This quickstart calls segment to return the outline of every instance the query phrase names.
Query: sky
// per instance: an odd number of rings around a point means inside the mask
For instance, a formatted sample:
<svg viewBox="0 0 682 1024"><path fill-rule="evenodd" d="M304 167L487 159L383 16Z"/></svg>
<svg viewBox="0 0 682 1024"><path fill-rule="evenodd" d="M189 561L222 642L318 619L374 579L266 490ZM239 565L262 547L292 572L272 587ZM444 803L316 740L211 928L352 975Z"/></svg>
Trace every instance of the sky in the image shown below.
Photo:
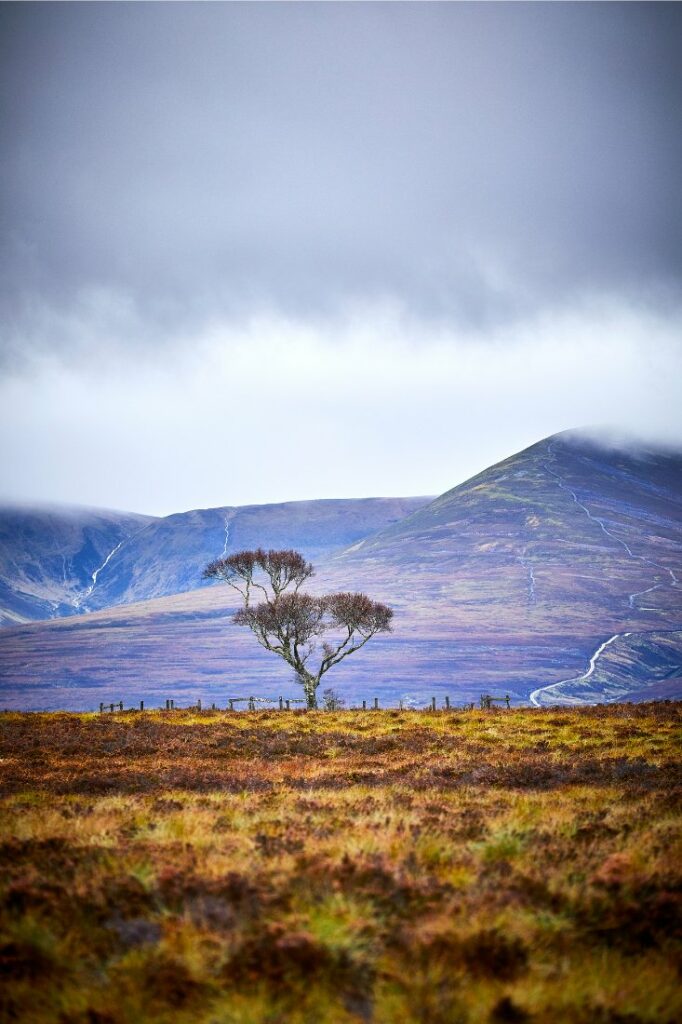
<svg viewBox="0 0 682 1024"><path fill-rule="evenodd" d="M667 445L682 446L682 112L681 4L617 3L307 3L1 4L0 9L0 500L94 505L161 515L192 508L312 498L441 493L501 458L561 429L603 425Z"/></svg>

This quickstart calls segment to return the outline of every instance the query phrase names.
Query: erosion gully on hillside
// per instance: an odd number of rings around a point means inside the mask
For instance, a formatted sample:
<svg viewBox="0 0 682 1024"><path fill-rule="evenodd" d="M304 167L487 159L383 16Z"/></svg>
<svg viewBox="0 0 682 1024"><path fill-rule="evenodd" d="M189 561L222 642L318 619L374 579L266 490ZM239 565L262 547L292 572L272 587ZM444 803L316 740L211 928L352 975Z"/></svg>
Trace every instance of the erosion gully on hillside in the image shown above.
<svg viewBox="0 0 682 1024"><path fill-rule="evenodd" d="M399 1024L501 1022L637 1024L681 1019L679 957L682 935L679 742L682 705L668 702L558 710L443 712L157 712L114 715L6 714L0 716L2 813L0 1016L8 1020L67 1024L307 1022Z"/></svg>

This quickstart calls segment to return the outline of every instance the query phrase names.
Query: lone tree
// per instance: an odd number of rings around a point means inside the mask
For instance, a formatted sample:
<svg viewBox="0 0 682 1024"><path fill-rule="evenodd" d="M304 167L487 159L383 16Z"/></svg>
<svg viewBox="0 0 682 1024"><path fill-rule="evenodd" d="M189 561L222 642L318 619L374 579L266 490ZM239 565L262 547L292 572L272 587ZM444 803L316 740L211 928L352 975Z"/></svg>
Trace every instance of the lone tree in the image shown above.
<svg viewBox="0 0 682 1024"><path fill-rule="evenodd" d="M260 645L278 655L293 668L298 682L303 686L308 709L317 709L317 689L323 676L342 660L365 645L377 632L390 632L393 610L386 605L372 600L364 594L343 592L316 597L301 591L301 587L314 573L313 566L294 550L265 550L259 549L235 553L207 564L203 577L225 581L241 595L243 606L233 616L234 623L250 627Z"/></svg>

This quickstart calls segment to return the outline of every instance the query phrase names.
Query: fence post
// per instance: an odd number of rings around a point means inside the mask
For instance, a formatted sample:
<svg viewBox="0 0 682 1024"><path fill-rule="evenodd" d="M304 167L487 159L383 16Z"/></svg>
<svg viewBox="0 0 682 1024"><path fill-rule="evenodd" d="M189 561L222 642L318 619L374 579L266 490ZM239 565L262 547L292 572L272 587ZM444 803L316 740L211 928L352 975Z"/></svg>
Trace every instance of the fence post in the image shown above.
<svg viewBox="0 0 682 1024"><path fill-rule="evenodd" d="M508 694L505 696L506 706L508 710L510 707L510 696Z"/></svg>
<svg viewBox="0 0 682 1024"><path fill-rule="evenodd" d="M230 711L234 711L234 701L233 699L229 699L228 704L229 702L229 709Z"/></svg>
<svg viewBox="0 0 682 1024"><path fill-rule="evenodd" d="M450 699L448 695L446 695L445 698L445 706L446 710L450 710Z"/></svg>
<svg viewBox="0 0 682 1024"><path fill-rule="evenodd" d="M174 710L174 699L170 699L170 709L173 710Z"/></svg>
<svg viewBox="0 0 682 1024"><path fill-rule="evenodd" d="M363 699L362 704L362 709L365 710L366 710L366 700Z"/></svg>
<svg viewBox="0 0 682 1024"><path fill-rule="evenodd" d="M436 698L432 696L431 701L431 710L435 712L436 710Z"/></svg>
<svg viewBox="0 0 682 1024"><path fill-rule="evenodd" d="M290 701L288 698L286 701L286 710L290 710Z"/></svg>
<svg viewBox="0 0 682 1024"><path fill-rule="evenodd" d="M114 711L114 705L112 702L110 705L110 712L113 713Z"/></svg>
<svg viewBox="0 0 682 1024"><path fill-rule="evenodd" d="M144 711L144 701L142 700L140 700L140 711Z"/></svg>
<svg viewBox="0 0 682 1024"><path fill-rule="evenodd" d="M216 707L215 702L213 702L211 708L214 712L216 709Z"/></svg>
<svg viewBox="0 0 682 1024"><path fill-rule="evenodd" d="M167 698L165 703L166 705L166 710L169 710L170 708L170 702Z"/></svg>
<svg viewBox="0 0 682 1024"><path fill-rule="evenodd" d="M374 700L374 708L376 711L379 707L379 702L377 697L375 697Z"/></svg>
<svg viewBox="0 0 682 1024"><path fill-rule="evenodd" d="M283 698L281 695L279 698L279 709L280 711L283 710L284 702L283 703Z"/></svg>
<svg viewBox="0 0 682 1024"><path fill-rule="evenodd" d="M255 711L255 700L253 696L250 696L248 706L249 710L254 711Z"/></svg>
<svg viewBox="0 0 682 1024"><path fill-rule="evenodd" d="M197 710L200 711L202 710L201 699L198 699L197 706Z"/></svg>
<svg viewBox="0 0 682 1024"><path fill-rule="evenodd" d="M100 713L103 713L104 707L103 701L102 703L101 701L99 707Z"/></svg>
<svg viewBox="0 0 682 1024"><path fill-rule="evenodd" d="M123 709L123 701L120 701L119 704L119 709L122 713Z"/></svg>

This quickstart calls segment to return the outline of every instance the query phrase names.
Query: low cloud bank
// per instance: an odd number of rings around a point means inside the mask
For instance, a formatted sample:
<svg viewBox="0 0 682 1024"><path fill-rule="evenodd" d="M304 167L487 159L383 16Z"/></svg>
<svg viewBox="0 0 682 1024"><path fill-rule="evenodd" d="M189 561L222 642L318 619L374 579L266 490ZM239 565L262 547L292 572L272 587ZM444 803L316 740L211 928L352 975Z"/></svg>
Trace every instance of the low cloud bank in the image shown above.
<svg viewBox="0 0 682 1024"><path fill-rule="evenodd" d="M488 465L556 431L588 425L638 435L646 441L682 447L682 405L679 393L682 365L682 316L603 302L547 313L512 325L468 333L413 318L393 304L352 309L343 317L298 320L265 313L237 324L221 322L180 338L169 348L132 349L127 332L136 328L130 319L111 317L106 303L69 324L70 335L82 340L59 355L37 351L0 382L0 458L3 499L70 502L164 514L189 508L310 498L440 493ZM96 331L97 347L86 344Z"/></svg>

